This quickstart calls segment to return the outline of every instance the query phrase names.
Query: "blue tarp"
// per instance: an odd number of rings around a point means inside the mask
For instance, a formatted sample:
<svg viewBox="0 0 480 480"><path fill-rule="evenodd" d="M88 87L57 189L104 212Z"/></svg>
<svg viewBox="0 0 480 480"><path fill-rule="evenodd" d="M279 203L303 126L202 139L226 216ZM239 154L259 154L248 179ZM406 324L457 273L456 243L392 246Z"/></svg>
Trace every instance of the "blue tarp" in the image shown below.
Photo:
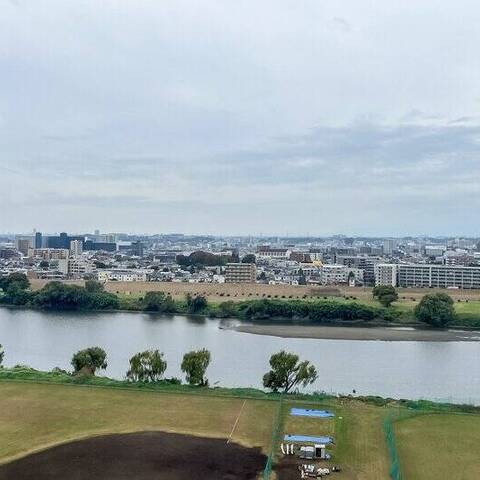
<svg viewBox="0 0 480 480"><path fill-rule="evenodd" d="M292 408L290 412L291 415L296 416L314 417L321 418L330 418L335 416L334 413L328 411L322 410L316 410L297 408Z"/></svg>
<svg viewBox="0 0 480 480"><path fill-rule="evenodd" d="M333 443L333 439L331 437L327 436L320 436L318 437L302 435L285 435L284 437L284 441L291 442L307 442L321 444L326 444Z"/></svg>

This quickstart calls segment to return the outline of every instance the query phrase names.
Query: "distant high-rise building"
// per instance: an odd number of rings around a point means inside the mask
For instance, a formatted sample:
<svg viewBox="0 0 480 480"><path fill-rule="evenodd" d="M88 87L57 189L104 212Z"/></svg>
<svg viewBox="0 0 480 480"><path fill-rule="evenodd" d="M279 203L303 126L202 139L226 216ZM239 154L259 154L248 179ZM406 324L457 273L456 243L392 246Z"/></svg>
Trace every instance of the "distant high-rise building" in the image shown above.
<svg viewBox="0 0 480 480"><path fill-rule="evenodd" d="M79 240L83 244L85 240L85 236L69 236L67 233L63 232L58 236L51 236L47 237L46 243L46 247L49 248L61 249L65 249L70 250L70 242L74 240Z"/></svg>
<svg viewBox="0 0 480 480"><path fill-rule="evenodd" d="M383 242L383 253L386 255L392 255L394 251L397 247L397 241L393 239L385 239Z"/></svg>
<svg viewBox="0 0 480 480"><path fill-rule="evenodd" d="M17 250L25 256L27 256L28 252L28 251L33 245L33 241L31 237L20 237L15 240L15 246Z"/></svg>
<svg viewBox="0 0 480 480"><path fill-rule="evenodd" d="M42 248L42 233L40 232L36 232L35 235L34 247L35 249L39 249Z"/></svg>
<svg viewBox="0 0 480 480"><path fill-rule="evenodd" d="M100 231L99 229L95 229L94 234L95 236L99 236L100 235Z"/></svg>
<svg viewBox="0 0 480 480"><path fill-rule="evenodd" d="M70 254L75 257L81 255L83 251L83 242L78 240L72 240L70 243Z"/></svg>

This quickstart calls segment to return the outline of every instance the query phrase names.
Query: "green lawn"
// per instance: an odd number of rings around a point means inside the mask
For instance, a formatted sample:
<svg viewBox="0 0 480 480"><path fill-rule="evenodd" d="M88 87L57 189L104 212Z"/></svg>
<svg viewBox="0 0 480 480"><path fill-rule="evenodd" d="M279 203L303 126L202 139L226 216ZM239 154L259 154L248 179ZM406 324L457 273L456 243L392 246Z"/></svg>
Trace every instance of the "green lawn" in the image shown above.
<svg viewBox="0 0 480 480"><path fill-rule="evenodd" d="M395 427L399 456L404 478L418 480L480 480L480 416L464 414L427 414L396 422Z"/></svg>
<svg viewBox="0 0 480 480"><path fill-rule="evenodd" d="M309 404L294 402L288 402L284 408L283 425L283 433L313 435L326 435L334 437L335 445L329 449L334 463L341 465L343 470L341 474L336 474L335 478L339 480L388 480L389 461L382 426L382 420L386 412L385 408L372 406L358 401L326 401L321 403ZM335 419L327 419L296 417L292 417L289 413L291 406L300 406L304 408L320 408L329 410L335 413Z"/></svg>

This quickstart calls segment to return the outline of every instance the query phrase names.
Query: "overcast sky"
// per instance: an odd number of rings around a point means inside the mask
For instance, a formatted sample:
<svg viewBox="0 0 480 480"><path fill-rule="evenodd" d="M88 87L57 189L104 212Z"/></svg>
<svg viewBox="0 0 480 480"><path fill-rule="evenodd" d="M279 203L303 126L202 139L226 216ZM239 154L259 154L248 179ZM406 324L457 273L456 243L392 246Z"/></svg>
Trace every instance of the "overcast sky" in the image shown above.
<svg viewBox="0 0 480 480"><path fill-rule="evenodd" d="M436 0L291 0L233 1L133 0L0 0L0 231L101 231L251 234L333 234L366 235L443 234L480 235L480 7L477 0L442 1Z"/></svg>

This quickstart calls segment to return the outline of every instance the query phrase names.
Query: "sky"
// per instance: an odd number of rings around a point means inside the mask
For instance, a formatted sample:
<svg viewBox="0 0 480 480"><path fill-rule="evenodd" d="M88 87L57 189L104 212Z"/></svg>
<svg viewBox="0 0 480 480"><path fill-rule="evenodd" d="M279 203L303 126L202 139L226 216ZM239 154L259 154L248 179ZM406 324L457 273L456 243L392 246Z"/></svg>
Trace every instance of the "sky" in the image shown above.
<svg viewBox="0 0 480 480"><path fill-rule="evenodd" d="M442 1L434 0L291 0L233 1L225 0L0 0L0 232L58 231L89 232L97 228L104 232L311 235L480 235L480 8L477 0Z"/></svg>

